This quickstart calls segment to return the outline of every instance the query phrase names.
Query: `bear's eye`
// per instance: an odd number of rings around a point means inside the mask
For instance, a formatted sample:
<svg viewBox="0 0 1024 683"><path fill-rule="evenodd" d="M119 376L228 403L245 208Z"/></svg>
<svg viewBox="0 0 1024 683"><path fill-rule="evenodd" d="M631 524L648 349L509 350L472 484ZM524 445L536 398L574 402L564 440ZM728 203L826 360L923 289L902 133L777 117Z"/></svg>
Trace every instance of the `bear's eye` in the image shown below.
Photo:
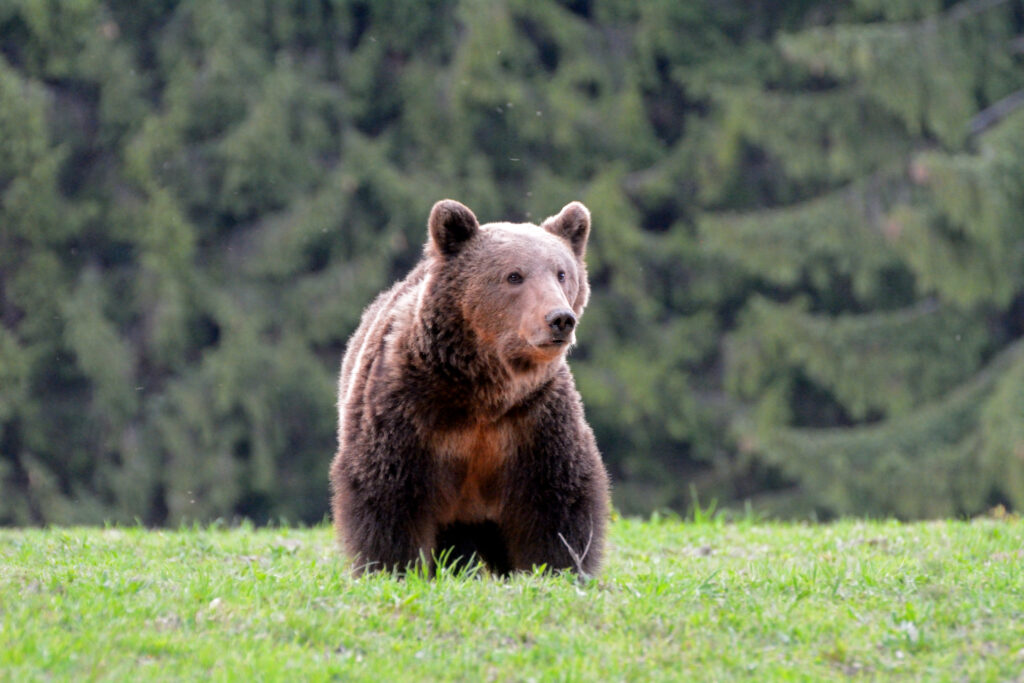
<svg viewBox="0 0 1024 683"><path fill-rule="evenodd" d="M560 270L559 272L558 270L557 277L559 282L564 282L566 278L566 274L564 270Z"/></svg>
<svg viewBox="0 0 1024 683"><path fill-rule="evenodd" d="M510 284L517 285L523 283L524 279L521 273L517 272L512 272L507 276L507 280Z"/></svg>

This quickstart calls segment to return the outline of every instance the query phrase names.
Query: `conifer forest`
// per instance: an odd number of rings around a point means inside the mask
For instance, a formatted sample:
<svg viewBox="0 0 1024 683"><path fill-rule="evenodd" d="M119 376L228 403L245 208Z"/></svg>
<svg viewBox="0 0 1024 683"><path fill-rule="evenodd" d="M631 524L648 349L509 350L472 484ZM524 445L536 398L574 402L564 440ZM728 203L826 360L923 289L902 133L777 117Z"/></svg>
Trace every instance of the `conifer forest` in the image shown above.
<svg viewBox="0 0 1024 683"><path fill-rule="evenodd" d="M595 222L587 256L593 293L570 362L623 514L687 508L694 499L779 517L829 519L852 514L907 519L970 516L997 506L1024 510L1024 0L644 0L3 0L0 11L0 524L185 523L218 519L314 523L328 513L327 469L336 447L336 381L342 353L365 305L418 261L431 205L445 196L460 200L484 220L540 221L576 198L589 206Z"/></svg>

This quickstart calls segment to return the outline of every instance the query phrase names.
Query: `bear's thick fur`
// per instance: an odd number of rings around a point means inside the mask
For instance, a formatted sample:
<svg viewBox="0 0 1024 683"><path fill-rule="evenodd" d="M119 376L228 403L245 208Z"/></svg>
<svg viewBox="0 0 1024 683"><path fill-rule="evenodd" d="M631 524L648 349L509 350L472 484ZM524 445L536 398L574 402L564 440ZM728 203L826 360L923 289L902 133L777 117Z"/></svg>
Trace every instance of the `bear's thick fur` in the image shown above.
<svg viewBox="0 0 1024 683"><path fill-rule="evenodd" d="M470 209L451 199L435 203L428 221L429 237L422 260L406 278L379 296L365 311L343 359L339 387L339 449L330 469L333 520L338 537L360 573L366 570L403 570L422 561L433 572L435 559L445 552L455 561L467 561L474 553L499 575L543 565L550 570L572 569L592 576L600 565L609 506L607 477L565 358L590 292L583 258L590 228L590 212L576 201L540 225L503 223L480 224Z"/></svg>

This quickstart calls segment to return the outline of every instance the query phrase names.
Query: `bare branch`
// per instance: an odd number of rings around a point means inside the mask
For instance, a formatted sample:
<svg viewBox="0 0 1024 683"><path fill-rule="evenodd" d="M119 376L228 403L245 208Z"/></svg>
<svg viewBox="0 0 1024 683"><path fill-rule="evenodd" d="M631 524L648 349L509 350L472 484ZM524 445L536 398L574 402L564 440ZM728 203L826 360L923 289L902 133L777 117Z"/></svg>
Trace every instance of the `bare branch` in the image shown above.
<svg viewBox="0 0 1024 683"><path fill-rule="evenodd" d="M593 536L593 521L591 517L589 525L589 535L585 546L581 554L577 554L576 552L568 542L561 532L557 534L559 538L565 546L571 558L576 566L577 574L583 579L590 578L583 568L583 561L587 556L591 547Z"/></svg>
<svg viewBox="0 0 1024 683"><path fill-rule="evenodd" d="M969 123L969 135L974 136L979 135L1002 120L1018 108L1024 105L1024 90L1019 90L988 107L974 116Z"/></svg>
<svg viewBox="0 0 1024 683"><path fill-rule="evenodd" d="M966 0L955 5L945 13L921 19L892 24L893 27L900 31L908 34L917 32L932 33L945 26L963 21L996 7L1007 4L1009 0Z"/></svg>
<svg viewBox="0 0 1024 683"><path fill-rule="evenodd" d="M1006 4L1007 0L969 0L956 5L948 11L946 18L950 21L961 21L971 16L985 11L991 8L1002 4Z"/></svg>

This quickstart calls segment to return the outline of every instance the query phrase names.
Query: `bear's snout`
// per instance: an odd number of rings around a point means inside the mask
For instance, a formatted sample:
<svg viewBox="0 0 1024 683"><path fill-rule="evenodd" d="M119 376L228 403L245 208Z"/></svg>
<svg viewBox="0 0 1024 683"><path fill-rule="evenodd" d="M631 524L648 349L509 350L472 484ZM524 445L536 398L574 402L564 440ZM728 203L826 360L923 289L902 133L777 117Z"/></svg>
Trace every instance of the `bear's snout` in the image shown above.
<svg viewBox="0 0 1024 683"><path fill-rule="evenodd" d="M552 337L552 342L565 342L571 334L576 324L577 320L576 315L570 310L566 308L559 308L552 311L546 316L545 320L549 327Z"/></svg>

